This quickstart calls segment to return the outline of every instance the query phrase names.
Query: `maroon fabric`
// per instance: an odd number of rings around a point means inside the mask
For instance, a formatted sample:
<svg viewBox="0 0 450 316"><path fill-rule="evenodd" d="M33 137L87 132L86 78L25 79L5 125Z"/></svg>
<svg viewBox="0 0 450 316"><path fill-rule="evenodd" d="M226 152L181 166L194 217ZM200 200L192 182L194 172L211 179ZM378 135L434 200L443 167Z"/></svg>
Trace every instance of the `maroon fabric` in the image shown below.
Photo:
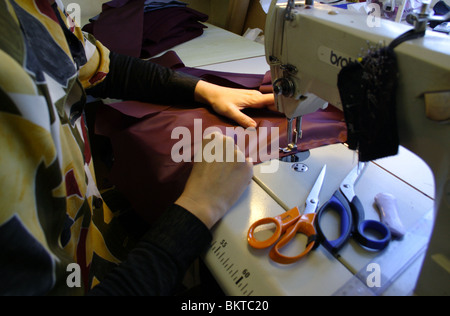
<svg viewBox="0 0 450 316"><path fill-rule="evenodd" d="M216 126L225 134L227 128L237 127L235 123L228 119L217 115L203 105L183 106L160 105L126 101L114 104L101 106L98 111L95 132L109 138L113 147L115 160L108 179L127 197L138 214L151 223L181 194L192 167L192 162L173 162L171 155L172 148L181 140L171 139L172 131L178 127L185 127L189 130L193 141L198 141L195 138L194 119L202 119L202 134L207 127ZM330 105L326 110L321 110L303 117L303 137L299 142L299 149L306 150L325 145L346 141L347 136L343 113ZM271 127L279 127L280 147L287 146L286 121L284 115L263 109L250 109L243 111L257 122L257 131L266 126L269 132ZM271 76L249 75L249 83L245 83L245 75L226 73L201 71L208 81L221 77L221 83L227 82L236 87L247 88L246 84L253 86L257 77L260 86L251 89L258 89ZM195 143L191 142L191 153L193 157ZM249 148L245 148L246 153L249 154ZM262 143L266 139L257 139ZM191 69L178 68L187 71Z"/></svg>
<svg viewBox="0 0 450 316"><path fill-rule="evenodd" d="M104 45L112 51L126 55L135 57L139 57L141 53L141 48L143 35L144 17L144 4L145 0L141 0L127 1L124 0L120 1L113 1L103 4L101 13L97 21L93 22L91 26L83 29L90 32Z"/></svg>
<svg viewBox="0 0 450 316"><path fill-rule="evenodd" d="M198 22L207 22L208 16L197 11L186 7L173 7L156 10L148 12L144 12L144 4L145 0L114 0L104 4L98 19L83 27L83 30L92 34L101 42L112 51L122 54L134 57L149 58L158 54L177 45L188 41L202 35L206 26Z"/></svg>
<svg viewBox="0 0 450 316"><path fill-rule="evenodd" d="M235 88L252 89L260 90L264 93L271 93L272 91L271 77L269 72L263 76L259 74L247 74L223 72L218 71L206 70L198 68L186 67L175 51L169 51L159 57L153 58L150 61L175 70L201 78L206 81L214 83L218 85Z"/></svg>
<svg viewBox="0 0 450 316"><path fill-rule="evenodd" d="M200 36L203 34L204 28L207 27L197 21L207 22L208 16L186 7L173 7L149 12L145 14L143 41L141 58L149 58L156 55L161 52Z"/></svg>

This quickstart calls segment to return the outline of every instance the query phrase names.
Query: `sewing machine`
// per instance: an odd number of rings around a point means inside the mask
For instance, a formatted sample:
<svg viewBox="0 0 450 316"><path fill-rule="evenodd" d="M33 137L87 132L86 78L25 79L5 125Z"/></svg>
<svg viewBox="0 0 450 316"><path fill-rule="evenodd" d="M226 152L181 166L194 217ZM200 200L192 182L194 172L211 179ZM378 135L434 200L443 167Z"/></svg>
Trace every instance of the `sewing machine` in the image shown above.
<svg viewBox="0 0 450 316"><path fill-rule="evenodd" d="M381 19L373 21L379 17L360 15L326 5L298 3L290 0L287 4L277 4L277 0L273 0L268 16L265 33L266 39L266 57L271 69L277 107L288 118L288 147L285 151L295 150L298 137L301 137L301 117L325 106L329 103L342 108L341 100L337 86L337 77L343 66L363 55L370 45L377 45L380 41L386 44L413 27ZM395 49L399 65L399 86L397 97L399 134L401 144L411 150L424 159L433 171L435 180L435 222L433 234L415 292L419 294L450 294L450 248L449 244L450 196L450 38L446 35L428 31L424 37L403 43ZM427 11L425 7L421 15L415 19L420 21L422 29L426 23Z"/></svg>

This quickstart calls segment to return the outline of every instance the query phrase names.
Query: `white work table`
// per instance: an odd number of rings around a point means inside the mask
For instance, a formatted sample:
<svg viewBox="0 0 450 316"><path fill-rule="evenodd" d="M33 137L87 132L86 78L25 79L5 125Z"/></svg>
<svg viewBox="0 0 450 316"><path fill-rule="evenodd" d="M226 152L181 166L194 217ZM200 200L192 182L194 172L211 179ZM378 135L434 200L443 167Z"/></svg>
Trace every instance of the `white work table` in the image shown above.
<svg viewBox="0 0 450 316"><path fill-rule="evenodd" d="M402 241L394 241L381 253L364 250L352 240L342 249L338 260L326 251L322 246L297 263L290 265L280 265L271 261L268 255L269 250L255 250L247 244L247 231L251 224L262 217L281 215L284 210L262 187L269 188L277 198L290 207L303 206L306 197L323 165L327 164L327 173L320 197L321 204L329 199L347 174L357 164L357 156L340 143L311 150L307 159L303 161L309 168L307 172L300 173L293 170L290 163L281 162L278 172L269 174L260 172L263 165L254 166L254 174L258 182L253 181L242 197L214 229L212 246L205 254L203 260L225 293L232 296L249 295L363 295L372 293L360 279L364 280L360 273L371 262L380 263L383 279L382 288L374 289L376 294L389 295L412 295L419 274L433 221L434 183L432 173L422 160L401 146L398 156L371 162L354 189L365 207L366 218L380 220L379 214L374 204L375 195L382 192L392 193L397 199L399 214L408 232ZM210 25L202 37L174 48L186 66L219 71L264 74L269 68L264 58L264 46Z"/></svg>
<svg viewBox="0 0 450 316"><path fill-rule="evenodd" d="M208 23L204 23L207 27L204 31L203 35L195 39L179 45L172 50L176 51L178 55L187 67L199 67L226 62L234 61L261 56L265 55L264 46L235 34Z"/></svg>

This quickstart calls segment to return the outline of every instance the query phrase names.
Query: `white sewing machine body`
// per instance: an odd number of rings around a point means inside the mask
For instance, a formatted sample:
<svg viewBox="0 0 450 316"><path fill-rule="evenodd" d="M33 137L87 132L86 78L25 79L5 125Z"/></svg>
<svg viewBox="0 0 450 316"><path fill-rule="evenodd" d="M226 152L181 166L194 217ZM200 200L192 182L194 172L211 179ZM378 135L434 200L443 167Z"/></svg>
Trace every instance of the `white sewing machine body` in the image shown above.
<svg viewBox="0 0 450 316"><path fill-rule="evenodd" d="M266 57L270 66L275 87L279 89L276 101L279 110L289 118L295 118L315 111L328 102L342 109L337 83L337 78L340 71L349 61L364 56L370 45L375 46L380 43L386 45L412 27L407 25L358 14L325 5L317 4L306 6L302 3L295 6L290 13L291 17L286 20L286 4L279 4L274 0L267 18L266 31ZM425 160L434 173L436 192L435 197L436 221L433 235L417 289L419 293L444 293L449 294L450 274L431 257L438 256L450 259L449 233L450 213L450 126L448 121L450 81L450 39L447 35L427 31L425 37L403 43L395 49L398 59L399 71L397 99L397 107L400 143ZM434 93L445 95L440 102L426 102L425 95Z"/></svg>
<svg viewBox="0 0 450 316"><path fill-rule="evenodd" d="M341 107L341 102L337 86L337 76L343 66L364 56L370 45L375 46L379 44L387 45L394 39L413 27L382 19L374 20L375 16L365 16L351 11L320 4L312 6L299 5L292 10L293 21L285 21L286 4L273 7L267 18L266 33L266 56L275 80L283 77L292 80L294 90L291 97L279 96L280 109L288 117L303 115L317 110L317 108L304 109L299 104L300 97L313 94L336 106ZM449 61L450 42L447 35L429 31L426 37L403 44L396 49L399 61L400 75L399 81L409 92L421 91L420 95L399 96L399 104L410 104L408 99L414 99L422 96L424 92L443 91L448 90L450 68ZM290 72L289 66L296 70Z"/></svg>

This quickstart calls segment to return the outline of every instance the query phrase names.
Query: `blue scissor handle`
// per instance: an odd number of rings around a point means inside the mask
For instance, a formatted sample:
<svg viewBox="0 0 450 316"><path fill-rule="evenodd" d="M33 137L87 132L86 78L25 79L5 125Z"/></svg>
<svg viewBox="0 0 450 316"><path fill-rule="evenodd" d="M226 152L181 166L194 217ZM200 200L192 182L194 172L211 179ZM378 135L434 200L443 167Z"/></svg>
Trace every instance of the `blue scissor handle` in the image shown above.
<svg viewBox="0 0 450 316"><path fill-rule="evenodd" d="M317 214L316 227L319 237L320 243L329 251L333 254L336 254L346 243L349 239L351 235L353 225L352 212L349 203L340 190L337 190L328 202L324 205L322 207ZM331 241L327 239L321 227L321 219L324 214L326 210L331 210L337 212L340 216L341 220L340 221L340 236L336 239Z"/></svg>
<svg viewBox="0 0 450 316"><path fill-rule="evenodd" d="M353 235L356 241L363 246L370 249L380 251L387 247L391 239L391 233L388 227L384 224L380 222L371 220L365 220L364 210L363 206L361 202L357 196L355 196L350 204L353 216L354 224L354 231ZM368 230L376 231L380 235L380 239L374 239L369 236L365 233Z"/></svg>

